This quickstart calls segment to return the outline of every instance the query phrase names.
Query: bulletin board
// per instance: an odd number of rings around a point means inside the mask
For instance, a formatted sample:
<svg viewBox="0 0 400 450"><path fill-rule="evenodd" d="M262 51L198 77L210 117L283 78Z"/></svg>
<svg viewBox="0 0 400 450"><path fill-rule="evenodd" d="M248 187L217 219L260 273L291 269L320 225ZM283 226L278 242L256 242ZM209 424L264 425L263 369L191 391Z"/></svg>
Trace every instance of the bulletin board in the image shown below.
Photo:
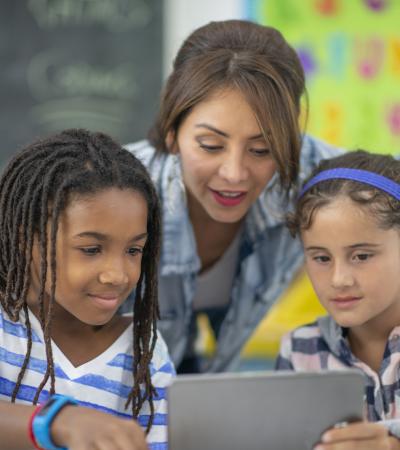
<svg viewBox="0 0 400 450"><path fill-rule="evenodd" d="M359 148L382 153L400 153L400 0L247 0L246 7L249 19L278 28L292 46L296 49L305 70L310 102L310 110L307 128L308 132L333 144L351 149Z"/></svg>

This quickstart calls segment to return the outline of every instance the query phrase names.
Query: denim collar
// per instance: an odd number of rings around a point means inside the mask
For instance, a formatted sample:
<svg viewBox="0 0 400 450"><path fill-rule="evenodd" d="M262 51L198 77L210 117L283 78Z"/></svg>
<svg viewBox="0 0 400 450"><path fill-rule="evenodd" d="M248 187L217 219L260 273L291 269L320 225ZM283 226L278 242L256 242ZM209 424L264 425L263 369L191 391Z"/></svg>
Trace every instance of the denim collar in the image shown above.
<svg viewBox="0 0 400 450"><path fill-rule="evenodd" d="M168 155L163 162L163 167L159 190L161 197L163 220L163 242L160 260L160 271L161 275L196 273L200 270L201 264L196 248L195 236L188 212L182 180L182 172L179 157L174 155ZM279 176L275 173L264 191L250 209L245 220L244 235L244 241L251 246L261 239L267 228L279 226L284 226L285 214L287 210L285 194L280 192Z"/></svg>

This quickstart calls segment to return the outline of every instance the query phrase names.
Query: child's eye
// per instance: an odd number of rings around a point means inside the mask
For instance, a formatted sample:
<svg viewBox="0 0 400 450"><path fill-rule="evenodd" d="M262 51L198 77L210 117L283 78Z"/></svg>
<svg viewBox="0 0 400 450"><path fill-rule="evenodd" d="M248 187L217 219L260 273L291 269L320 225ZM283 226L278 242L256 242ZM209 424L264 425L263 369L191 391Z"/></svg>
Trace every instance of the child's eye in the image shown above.
<svg viewBox="0 0 400 450"><path fill-rule="evenodd" d="M143 253L143 248L137 247L132 247L128 249L128 251L129 255L134 256L138 255Z"/></svg>
<svg viewBox="0 0 400 450"><path fill-rule="evenodd" d="M323 255L318 255L320 256L315 256L314 255L313 260L319 263L326 263L330 261L330 257Z"/></svg>
<svg viewBox="0 0 400 450"><path fill-rule="evenodd" d="M353 258L358 261L365 261L373 257L373 254L367 253L362 253L358 254L355 254Z"/></svg>
<svg viewBox="0 0 400 450"><path fill-rule="evenodd" d="M101 252L101 248L98 246L94 246L90 247L81 247L80 250L82 252L86 255L91 256L95 255Z"/></svg>

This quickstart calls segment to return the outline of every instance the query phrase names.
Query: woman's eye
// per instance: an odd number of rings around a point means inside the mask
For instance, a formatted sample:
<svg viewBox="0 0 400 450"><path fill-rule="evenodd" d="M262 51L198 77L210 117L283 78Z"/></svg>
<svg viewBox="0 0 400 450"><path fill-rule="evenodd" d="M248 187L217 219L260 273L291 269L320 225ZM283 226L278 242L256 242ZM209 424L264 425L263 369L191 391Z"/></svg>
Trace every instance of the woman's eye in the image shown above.
<svg viewBox="0 0 400 450"><path fill-rule="evenodd" d="M206 151L212 153L216 152L222 149L224 147L217 145L210 145L200 144L200 148L201 148Z"/></svg>
<svg viewBox="0 0 400 450"><path fill-rule="evenodd" d="M255 148L250 151L256 156L262 157L263 156L269 156L271 152L270 151L268 148L264 148L260 149Z"/></svg>
<svg viewBox="0 0 400 450"><path fill-rule="evenodd" d="M97 254L101 252L101 248L99 247L83 247L79 249L86 255L92 256Z"/></svg>
<svg viewBox="0 0 400 450"><path fill-rule="evenodd" d="M143 253L143 249L138 247L131 247L133 248L129 248L128 252L131 256L135 256L136 255L141 254Z"/></svg>

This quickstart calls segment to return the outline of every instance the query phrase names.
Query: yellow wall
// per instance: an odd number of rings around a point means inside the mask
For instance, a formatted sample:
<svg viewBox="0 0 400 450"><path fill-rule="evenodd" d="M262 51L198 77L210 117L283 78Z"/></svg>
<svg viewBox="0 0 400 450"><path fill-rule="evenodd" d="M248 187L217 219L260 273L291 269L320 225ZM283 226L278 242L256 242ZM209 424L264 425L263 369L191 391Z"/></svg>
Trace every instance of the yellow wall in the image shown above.
<svg viewBox="0 0 400 450"><path fill-rule="evenodd" d="M280 339L288 331L298 326L314 321L317 317L325 314L326 312L320 304L314 292L308 277L303 272L294 281L277 303L262 321L245 347L242 354L246 358L274 358L278 352ZM212 355L215 349L215 340L209 328L208 319L204 316L200 316L199 323L201 332L198 344L199 350L208 355Z"/></svg>

